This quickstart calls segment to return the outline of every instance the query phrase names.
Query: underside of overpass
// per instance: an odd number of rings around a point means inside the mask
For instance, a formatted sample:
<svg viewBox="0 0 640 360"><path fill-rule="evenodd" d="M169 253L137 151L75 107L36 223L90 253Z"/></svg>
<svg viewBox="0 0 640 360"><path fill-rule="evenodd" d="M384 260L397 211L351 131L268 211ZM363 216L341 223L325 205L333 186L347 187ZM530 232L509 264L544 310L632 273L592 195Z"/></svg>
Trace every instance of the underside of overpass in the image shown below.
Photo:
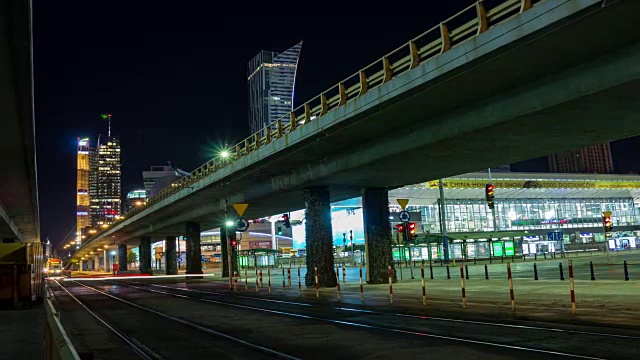
<svg viewBox="0 0 640 360"><path fill-rule="evenodd" d="M39 241L39 223L35 152L35 135L34 128L31 43L31 16L30 1L9 1L1 0L0 5L0 242L28 242Z"/></svg>
<svg viewBox="0 0 640 360"><path fill-rule="evenodd" d="M332 202L360 196L362 188L381 187L390 189L553 153L640 134L640 104L636 96L640 91L640 32L635 30L635 16L640 10L640 2L624 0L604 5L597 1L580 1L593 4L563 17L559 9L576 3L550 0L514 19L453 48L434 59L353 100L297 130L300 135L291 134L279 139L231 165L150 207L107 232L96 243L127 241L149 234L156 238L184 233L184 222L199 221L203 229L219 227L225 217L225 198L228 204L228 216L236 217L230 204L237 202L251 203L244 217L253 218L304 208L302 192L306 187L329 187Z"/></svg>

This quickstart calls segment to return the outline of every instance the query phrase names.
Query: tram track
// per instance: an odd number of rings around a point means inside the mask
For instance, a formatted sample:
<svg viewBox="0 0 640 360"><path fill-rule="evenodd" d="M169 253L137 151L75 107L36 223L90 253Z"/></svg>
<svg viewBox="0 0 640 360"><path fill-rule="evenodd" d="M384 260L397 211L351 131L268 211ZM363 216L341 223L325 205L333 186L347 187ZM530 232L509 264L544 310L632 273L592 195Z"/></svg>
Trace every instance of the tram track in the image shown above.
<svg viewBox="0 0 640 360"><path fill-rule="evenodd" d="M472 321L462 321L455 319L409 316L341 307L325 307L287 301L249 297L229 292L204 292L191 289L187 290L166 286L161 290L150 288L164 285L148 284L134 285L127 281L119 284L138 290L179 298L251 311L333 324L341 326L361 328L398 334L425 337L522 351L540 355L588 359L611 358L600 352L601 355L590 355L589 350L594 350L588 344L596 338L609 338L630 341L638 337L612 334L584 332L555 328L547 328ZM581 337L567 346L574 351L561 351L550 346L536 347L509 343L508 334L513 337L514 332L522 332L523 342L530 343L538 338L543 344L562 334L570 334L574 337ZM464 332L454 335L460 327L469 327L471 331L481 332L482 336L470 336ZM362 316L336 316L335 312L363 314L369 319L373 314L375 318L365 322ZM402 317L419 321L421 324L399 324L397 320ZM303 311L284 310L278 307L297 304ZM243 301L262 301L262 306L236 302L236 296ZM423 321L448 323L434 328ZM458 326L443 332L442 327L451 327ZM494 328L504 328L498 332ZM535 333L533 339L529 336ZM495 336L493 341L490 336ZM613 358L624 358L623 356Z"/></svg>
<svg viewBox="0 0 640 360"><path fill-rule="evenodd" d="M210 335L217 340L212 346L224 351L229 358L235 358L235 354L228 354L232 352L237 352L241 358L247 357L258 358L273 358L294 360L299 358L284 353L216 330L185 319L179 318L163 312L143 306L103 291L94 287L73 281L70 282L75 285L89 290L94 294L99 294L103 297L138 311L127 315L133 321L142 322L140 312L151 314L158 320L153 322L155 328L160 329L168 327L175 327L176 323L182 325L180 332L184 334L184 340L195 339L193 330ZM127 347L131 348L138 358L158 360L172 358L171 354L184 353L186 349L173 349L168 346L152 339L151 335L141 336L145 331L140 331L137 335L133 335L128 331L122 329L127 326L120 322L110 319L91 305L92 300L82 299L82 295L55 280L56 285L60 288L77 304L124 343ZM237 351L239 344L245 349ZM183 358L183 354L174 358ZM206 349L199 349L202 354ZM184 330L188 327L192 332ZM172 323L167 326L167 322ZM113 311L112 307L108 308Z"/></svg>

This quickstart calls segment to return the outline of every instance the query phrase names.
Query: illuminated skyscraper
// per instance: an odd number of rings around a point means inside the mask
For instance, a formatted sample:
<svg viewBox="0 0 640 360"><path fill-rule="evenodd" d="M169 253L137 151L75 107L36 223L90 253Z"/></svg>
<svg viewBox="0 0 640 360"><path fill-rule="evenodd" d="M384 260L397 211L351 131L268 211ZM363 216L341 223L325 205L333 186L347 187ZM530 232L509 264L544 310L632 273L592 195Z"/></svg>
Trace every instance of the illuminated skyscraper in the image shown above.
<svg viewBox="0 0 640 360"><path fill-rule="evenodd" d="M121 182L121 152L119 138L114 136L108 136L104 142L99 142L96 146L94 168L95 188L90 200L92 209L91 223L92 227L98 227L111 224L120 216L122 211Z"/></svg>
<svg viewBox="0 0 640 360"><path fill-rule="evenodd" d="M295 81L297 66L302 44L301 42L281 53L270 51L260 51L248 64L249 106L249 118L251 134L262 130L270 123L282 118L283 125L289 121L287 115L292 111L293 107Z"/></svg>
<svg viewBox="0 0 640 360"><path fill-rule="evenodd" d="M90 227L90 218L89 214L90 200L89 196L90 170L90 157L89 138L84 138L82 139L78 139L77 156L77 174L76 225L77 241L81 242L81 237L85 228Z"/></svg>

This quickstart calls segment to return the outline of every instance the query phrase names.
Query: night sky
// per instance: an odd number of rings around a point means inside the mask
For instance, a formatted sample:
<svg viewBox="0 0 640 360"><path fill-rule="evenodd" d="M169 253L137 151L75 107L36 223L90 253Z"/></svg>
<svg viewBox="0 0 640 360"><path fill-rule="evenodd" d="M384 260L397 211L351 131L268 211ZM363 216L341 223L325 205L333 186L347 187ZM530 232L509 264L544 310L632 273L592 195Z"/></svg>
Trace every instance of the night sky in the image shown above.
<svg viewBox="0 0 640 360"><path fill-rule="evenodd" d="M322 3L244 2L191 1L183 2L119 1L58 1L34 0L34 48L37 151L42 238L58 244L75 226L76 141L78 137L90 137L93 145L98 133L106 134L106 122L99 117L101 113L113 113L112 134L121 136L123 163L123 194L142 186L142 171L153 165L163 165L168 161L189 172L208 160L216 147L225 143L234 144L248 135L246 63L261 49L283 51L299 41L304 40L296 81L295 106L316 95L468 5L472 0L438 2L427 9L372 6L347 8L344 2L333 5ZM613 144L616 170L622 173L640 170L634 155L640 140L630 139ZM538 159L514 165L514 170L547 171L546 159Z"/></svg>

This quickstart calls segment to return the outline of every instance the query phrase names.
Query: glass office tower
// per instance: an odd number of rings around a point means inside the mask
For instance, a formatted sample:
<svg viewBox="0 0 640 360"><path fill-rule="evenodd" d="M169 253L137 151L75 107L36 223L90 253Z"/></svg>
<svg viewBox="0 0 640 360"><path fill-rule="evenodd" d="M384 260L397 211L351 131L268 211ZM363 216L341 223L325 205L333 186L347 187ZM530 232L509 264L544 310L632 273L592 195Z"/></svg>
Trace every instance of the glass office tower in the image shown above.
<svg viewBox="0 0 640 360"><path fill-rule="evenodd" d="M255 133L260 132L263 136L267 125L281 118L284 126L289 120L288 114L292 111L293 107L295 81L297 66L302 44L301 42L281 53L270 51L260 51L248 64L249 112L250 132Z"/></svg>

